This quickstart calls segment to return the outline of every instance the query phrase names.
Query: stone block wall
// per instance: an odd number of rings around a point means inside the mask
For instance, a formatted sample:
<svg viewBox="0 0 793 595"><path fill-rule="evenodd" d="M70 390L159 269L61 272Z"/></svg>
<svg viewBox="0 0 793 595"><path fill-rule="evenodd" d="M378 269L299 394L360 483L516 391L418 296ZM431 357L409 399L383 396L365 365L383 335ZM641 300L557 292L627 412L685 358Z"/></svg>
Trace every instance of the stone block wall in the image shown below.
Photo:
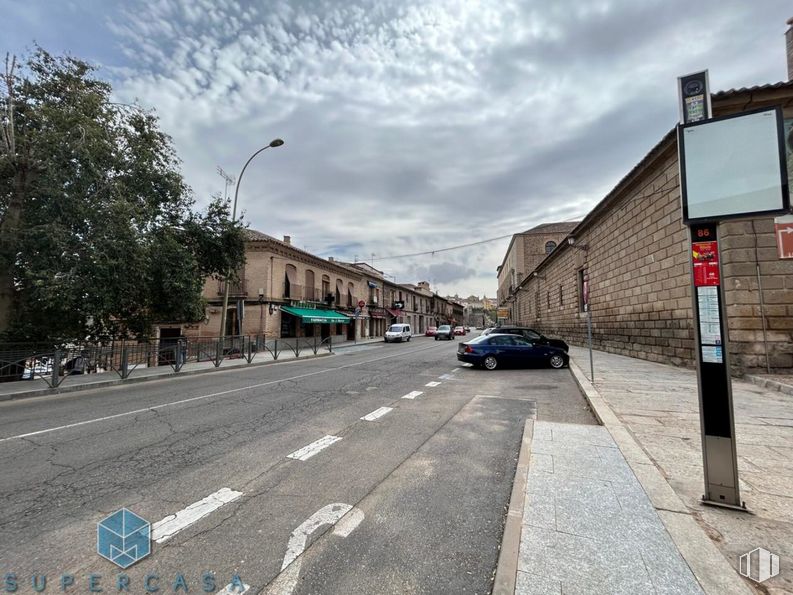
<svg viewBox="0 0 793 595"><path fill-rule="evenodd" d="M731 351L733 355L733 366L741 370L780 371L793 369L793 260L780 260L778 256L773 218L759 218L752 221L723 223L720 228L720 250L725 282L725 299L730 329Z"/></svg>
<svg viewBox="0 0 793 595"><path fill-rule="evenodd" d="M676 144L672 138L620 193L579 231L575 247L565 246L541 264L519 289L517 307L519 322L552 336L559 336L576 345L587 344L587 316L580 308L581 290L578 270L585 269L589 277L594 348L628 356L691 367L695 361L688 232L682 222ZM735 374L767 371L789 373L793 370L793 260L778 260L773 218L758 218L751 221L725 222L720 225L720 246L730 342L731 363Z"/></svg>

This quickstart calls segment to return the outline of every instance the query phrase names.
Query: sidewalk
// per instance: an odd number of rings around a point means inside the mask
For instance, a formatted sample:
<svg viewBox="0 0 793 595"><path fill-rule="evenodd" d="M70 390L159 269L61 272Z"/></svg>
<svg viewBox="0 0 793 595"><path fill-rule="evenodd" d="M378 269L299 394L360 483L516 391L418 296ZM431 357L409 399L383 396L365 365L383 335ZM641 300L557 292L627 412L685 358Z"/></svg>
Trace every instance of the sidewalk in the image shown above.
<svg viewBox="0 0 793 595"><path fill-rule="evenodd" d="M751 513L702 506L703 479L696 375L694 371L596 351L594 355L594 386L589 381L589 351L571 346L571 370L604 427L587 428L569 424L536 423L528 439L523 497L526 502L518 514L510 504L509 516L520 515L521 531L515 593L688 593L793 593L793 396L787 392L786 378L776 378L765 387L756 380L733 380L733 388L741 494ZM739 556L761 546L780 557L780 574L759 585L738 574Z"/></svg>
<svg viewBox="0 0 793 595"><path fill-rule="evenodd" d="M321 350L315 355L309 348L303 348L298 358L289 348L283 348L276 361L270 352L257 353L249 364L244 358L224 359L217 368L211 361L185 363L179 372L175 372L171 366L139 367L133 371L127 379L123 379L114 371L91 374L72 375L64 379L58 388L50 388L45 380L40 378L11 382L0 383L0 401L92 389L124 384L164 379L169 377L182 376L263 365L286 361L319 357L331 355L326 349ZM368 344L382 342L382 338L361 339L356 342L348 341L333 346L333 352L340 351Z"/></svg>
<svg viewBox="0 0 793 595"><path fill-rule="evenodd" d="M535 422L532 442L516 586L516 593L536 595L580 593L656 593L697 594L702 592L692 573L681 556L644 491L606 428L562 423Z"/></svg>

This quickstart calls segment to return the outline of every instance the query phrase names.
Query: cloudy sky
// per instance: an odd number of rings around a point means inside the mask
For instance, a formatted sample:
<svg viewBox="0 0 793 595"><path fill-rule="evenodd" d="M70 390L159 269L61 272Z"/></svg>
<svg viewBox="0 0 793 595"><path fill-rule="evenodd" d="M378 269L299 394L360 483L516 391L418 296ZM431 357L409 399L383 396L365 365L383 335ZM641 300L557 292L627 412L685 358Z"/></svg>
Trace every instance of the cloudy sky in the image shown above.
<svg viewBox="0 0 793 595"><path fill-rule="evenodd" d="M449 247L519 232L540 223L580 219L677 121L676 76L708 67L713 91L786 80L784 32L793 7L788 0L586 0L72 0L0 0L4 50L22 55L35 41L53 53L67 52L101 65L100 75L113 83L117 99L155 109L183 161L183 173L200 202L225 188L216 166L236 175L251 154L277 136L286 140L283 147L266 151L250 164L240 188L240 205L250 226L275 236L291 235L294 243L322 256L371 261L402 283L428 279L441 293L496 294L495 268L501 263L509 239L407 259L384 257Z"/></svg>

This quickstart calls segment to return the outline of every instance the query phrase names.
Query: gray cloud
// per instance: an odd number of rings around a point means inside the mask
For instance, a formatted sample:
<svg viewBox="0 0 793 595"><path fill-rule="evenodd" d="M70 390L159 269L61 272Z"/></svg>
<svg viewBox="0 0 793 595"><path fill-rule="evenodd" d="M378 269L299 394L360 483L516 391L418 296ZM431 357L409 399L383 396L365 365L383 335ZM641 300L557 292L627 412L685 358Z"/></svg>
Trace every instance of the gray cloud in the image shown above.
<svg viewBox="0 0 793 595"><path fill-rule="evenodd" d="M786 78L783 34L791 6L785 1L708 0L693 4L679 0L538 3L514 0L440 0L430 3L413 0L275 0L259 3L237 0L136 0L119 4L79 0L53 14L45 0L32 0L12 10L9 43L28 43L35 37L103 64L120 100L155 107L183 160L185 177L200 200L224 188L215 166L236 174L251 153L279 135L287 145L260 155L250 166L240 187L240 204L251 226L276 236L291 235L295 245L337 258L366 258L406 283L430 276L441 292L495 294L495 269L502 260L508 241L399 261L377 258L445 247L516 232L547 221L580 219L677 121L676 76L709 67L714 90L772 82Z"/></svg>

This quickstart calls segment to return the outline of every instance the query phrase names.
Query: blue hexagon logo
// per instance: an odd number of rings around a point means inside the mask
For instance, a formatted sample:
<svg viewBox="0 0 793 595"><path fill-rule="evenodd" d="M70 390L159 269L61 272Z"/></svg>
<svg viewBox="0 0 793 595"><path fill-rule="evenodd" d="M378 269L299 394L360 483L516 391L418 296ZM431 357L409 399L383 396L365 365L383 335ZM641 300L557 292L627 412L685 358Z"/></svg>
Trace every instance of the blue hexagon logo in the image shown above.
<svg viewBox="0 0 793 595"><path fill-rule="evenodd" d="M99 522L97 526L97 551L99 555L114 563L124 570L149 555L151 551L151 544L150 540L151 532L149 522L127 509L122 508Z"/></svg>

